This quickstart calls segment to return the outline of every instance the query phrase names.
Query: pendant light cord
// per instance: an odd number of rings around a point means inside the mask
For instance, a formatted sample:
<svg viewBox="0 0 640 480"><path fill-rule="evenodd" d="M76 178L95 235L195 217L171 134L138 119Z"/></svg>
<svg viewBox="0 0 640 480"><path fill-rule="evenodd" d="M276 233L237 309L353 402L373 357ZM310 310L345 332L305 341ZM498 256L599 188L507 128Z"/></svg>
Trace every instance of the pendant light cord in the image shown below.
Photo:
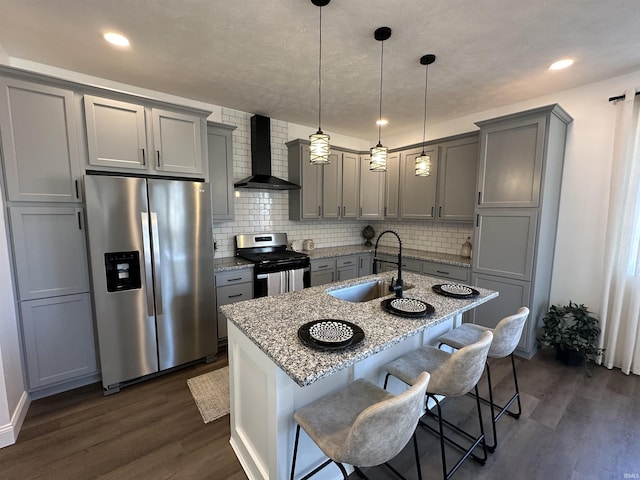
<svg viewBox="0 0 640 480"><path fill-rule="evenodd" d="M322 96L321 93L321 85L322 53L322 7L320 7L319 22L319 56L318 79L318 102L319 106L318 111L318 131L321 131L321 100Z"/></svg>
<svg viewBox="0 0 640 480"><path fill-rule="evenodd" d="M379 110L378 127L379 139L378 144L381 145L381 129L382 123L381 125L382 115L382 107L383 85L383 65L384 45L384 41L381 41L381 46L380 79L380 89Z"/></svg>
<svg viewBox="0 0 640 480"><path fill-rule="evenodd" d="M426 64L425 82L425 86L424 107L424 113L423 134L423 152L424 154L425 145L426 129L427 107L427 97L428 75L428 70L429 66L427 65Z"/></svg>

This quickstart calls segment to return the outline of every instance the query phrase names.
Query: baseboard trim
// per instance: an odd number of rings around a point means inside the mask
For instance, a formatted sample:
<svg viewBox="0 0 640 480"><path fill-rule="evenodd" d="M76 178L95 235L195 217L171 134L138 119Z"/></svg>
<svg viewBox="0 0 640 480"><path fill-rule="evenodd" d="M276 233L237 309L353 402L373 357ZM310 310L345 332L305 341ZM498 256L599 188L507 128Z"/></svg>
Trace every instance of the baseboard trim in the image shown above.
<svg viewBox="0 0 640 480"><path fill-rule="evenodd" d="M27 392L23 392L14 412L13 413L10 423L0 427L0 449L14 444L17 439L30 405L31 401Z"/></svg>

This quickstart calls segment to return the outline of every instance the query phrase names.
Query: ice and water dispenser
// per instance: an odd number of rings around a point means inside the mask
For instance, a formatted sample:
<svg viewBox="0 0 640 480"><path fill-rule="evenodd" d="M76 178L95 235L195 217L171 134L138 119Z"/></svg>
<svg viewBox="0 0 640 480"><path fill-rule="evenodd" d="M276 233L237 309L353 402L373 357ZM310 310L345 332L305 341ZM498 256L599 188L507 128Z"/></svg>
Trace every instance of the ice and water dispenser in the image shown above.
<svg viewBox="0 0 640 480"><path fill-rule="evenodd" d="M139 251L130 251L128 252L113 252L105 253L105 264L107 284L107 292L115 292L141 288Z"/></svg>

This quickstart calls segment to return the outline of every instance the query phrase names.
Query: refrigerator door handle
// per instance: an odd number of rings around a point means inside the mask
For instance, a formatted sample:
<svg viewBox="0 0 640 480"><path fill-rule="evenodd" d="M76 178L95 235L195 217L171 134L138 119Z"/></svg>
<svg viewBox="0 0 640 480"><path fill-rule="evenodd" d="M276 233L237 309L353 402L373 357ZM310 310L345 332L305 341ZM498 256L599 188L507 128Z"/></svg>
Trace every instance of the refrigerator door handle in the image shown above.
<svg viewBox="0 0 640 480"><path fill-rule="evenodd" d="M158 225L157 212L150 212L151 220L151 232L154 252L153 257L153 262L154 288L156 299L156 315L163 315L162 304L163 306L162 298L161 275L161 264L160 253L161 251L159 243Z"/></svg>
<svg viewBox="0 0 640 480"><path fill-rule="evenodd" d="M149 216L147 212L141 212L141 224L143 252L145 271L145 286L147 305L147 316L154 316L153 297L153 285L152 276L151 253L151 249L149 233Z"/></svg>

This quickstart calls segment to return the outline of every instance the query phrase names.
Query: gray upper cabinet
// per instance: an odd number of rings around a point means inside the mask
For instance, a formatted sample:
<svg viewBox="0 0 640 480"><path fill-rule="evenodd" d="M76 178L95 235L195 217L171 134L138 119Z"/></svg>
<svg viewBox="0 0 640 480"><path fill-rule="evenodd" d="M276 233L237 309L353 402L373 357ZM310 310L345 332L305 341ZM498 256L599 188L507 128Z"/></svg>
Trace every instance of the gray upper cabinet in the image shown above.
<svg viewBox="0 0 640 480"><path fill-rule="evenodd" d="M72 202L82 202L79 184L81 164L78 146L78 123L73 106L73 92L67 90L6 78L0 78L0 133L1 133L7 196L9 201Z"/></svg>
<svg viewBox="0 0 640 480"><path fill-rule="evenodd" d="M405 151L401 152L400 193L400 210L402 219L413 219L430 220L436 218L436 202L438 163L438 150L437 145L427 145L424 152L431 157L431 175L427 177L421 177L415 176L415 159L422 153L422 148Z"/></svg>
<svg viewBox="0 0 640 480"><path fill-rule="evenodd" d="M310 165L309 142L302 140L295 140L287 143L288 151L288 177L291 182L301 185L301 190L289 190L289 220L319 219L322 218L322 203L323 199L322 182L322 167L317 165Z"/></svg>
<svg viewBox="0 0 640 480"><path fill-rule="evenodd" d="M400 175L400 153L398 152L388 153L387 172L384 173L385 180L384 193L384 218L399 218L399 197Z"/></svg>
<svg viewBox="0 0 640 480"><path fill-rule="evenodd" d="M369 170L370 160L368 156L362 155L359 162L360 186L360 204L359 219L366 220L378 220L384 218L385 182L387 173L383 172L377 172Z"/></svg>
<svg viewBox="0 0 640 480"><path fill-rule="evenodd" d="M350 218L354 219L358 216L359 198L359 165L360 167L359 155L349 152L342 152L342 184L341 188L342 208L342 218Z"/></svg>
<svg viewBox="0 0 640 480"><path fill-rule="evenodd" d="M322 218L356 218L358 210L358 156L354 154L333 149L330 154L330 163L319 167L322 171Z"/></svg>
<svg viewBox="0 0 640 480"><path fill-rule="evenodd" d="M472 222L476 200L475 191L478 160L478 134L476 133L468 137L446 142L440 144L438 182L438 220L451 221Z"/></svg>
<svg viewBox="0 0 640 480"><path fill-rule="evenodd" d="M474 285L500 291L500 296L485 306L475 309L471 316L475 323L493 328L502 317L515 313L520 306L527 306L531 312L517 350L519 354L529 357L536 353L535 332L536 324L549 308L550 295L566 134L571 118L558 104L536 109L478 123L481 142L478 172L476 217L472 266L472 281Z"/></svg>
<svg viewBox="0 0 640 480"><path fill-rule="evenodd" d="M113 171L137 170L158 174L167 174L194 177L204 176L205 152L203 137L204 117L194 114L146 107L143 105L88 95L84 95L84 102L88 155L88 164L92 167L101 167Z"/></svg>
<svg viewBox="0 0 640 480"><path fill-rule="evenodd" d="M85 95L84 99L85 117L89 157L88 162L90 166L101 166L125 169L147 170L149 162L153 162L152 155L149 151L146 140L145 113L144 106L115 100Z"/></svg>
<svg viewBox="0 0 640 480"><path fill-rule="evenodd" d="M207 125L207 140L209 171L209 175L211 187L212 203L212 213L213 221L229 221L234 219L233 158L232 133L236 127L210 122Z"/></svg>
<svg viewBox="0 0 640 480"><path fill-rule="evenodd" d="M329 156L330 164L315 167L321 170L322 174L322 218L340 218L342 215L342 181L343 177L342 162L342 153L332 150Z"/></svg>
<svg viewBox="0 0 640 480"><path fill-rule="evenodd" d="M23 301L55 296L89 292L88 263L87 259L83 212L81 208L55 206L51 207L10 207L9 211L11 224L14 254L17 273L19 300Z"/></svg>
<svg viewBox="0 0 640 480"><path fill-rule="evenodd" d="M152 108L152 114L155 169L162 172L187 174L197 176L202 176L204 172L203 167L202 120L197 116Z"/></svg>
<svg viewBox="0 0 640 480"><path fill-rule="evenodd" d="M545 118L540 116L535 118L528 118L481 128L481 161L478 171L478 208L510 207L535 207L539 205L542 166L544 153L545 129Z"/></svg>

